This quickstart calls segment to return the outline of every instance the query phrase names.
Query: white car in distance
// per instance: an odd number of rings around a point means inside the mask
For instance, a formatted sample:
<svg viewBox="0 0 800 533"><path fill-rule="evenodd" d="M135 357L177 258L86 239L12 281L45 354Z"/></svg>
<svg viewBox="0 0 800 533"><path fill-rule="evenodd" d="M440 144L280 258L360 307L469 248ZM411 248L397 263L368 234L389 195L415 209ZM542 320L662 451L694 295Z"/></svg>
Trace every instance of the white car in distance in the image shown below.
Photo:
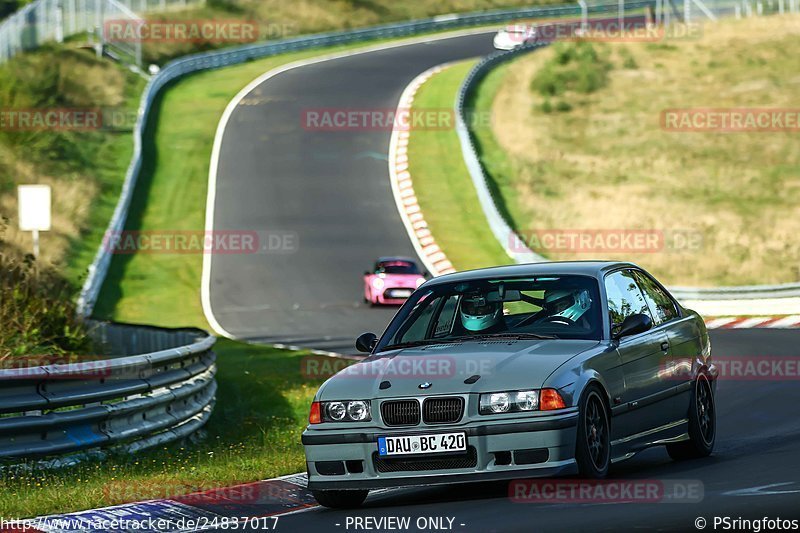
<svg viewBox="0 0 800 533"><path fill-rule="evenodd" d="M537 34L536 27L532 25L517 24L515 25L510 25L498 31L493 42L495 48L499 50L511 50L535 39Z"/></svg>

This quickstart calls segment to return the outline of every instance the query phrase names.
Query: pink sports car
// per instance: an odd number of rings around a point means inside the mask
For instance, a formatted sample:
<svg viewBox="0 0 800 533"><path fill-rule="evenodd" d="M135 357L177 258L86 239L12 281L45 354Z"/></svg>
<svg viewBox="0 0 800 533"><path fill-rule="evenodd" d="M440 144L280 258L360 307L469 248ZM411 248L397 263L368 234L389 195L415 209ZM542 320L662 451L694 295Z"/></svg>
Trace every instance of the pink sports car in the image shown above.
<svg viewBox="0 0 800 533"><path fill-rule="evenodd" d="M363 276L364 284L364 301L373 305L400 305L421 285L426 281L427 274L420 271L416 263L411 259L400 257L382 257L377 260L372 271L366 271Z"/></svg>

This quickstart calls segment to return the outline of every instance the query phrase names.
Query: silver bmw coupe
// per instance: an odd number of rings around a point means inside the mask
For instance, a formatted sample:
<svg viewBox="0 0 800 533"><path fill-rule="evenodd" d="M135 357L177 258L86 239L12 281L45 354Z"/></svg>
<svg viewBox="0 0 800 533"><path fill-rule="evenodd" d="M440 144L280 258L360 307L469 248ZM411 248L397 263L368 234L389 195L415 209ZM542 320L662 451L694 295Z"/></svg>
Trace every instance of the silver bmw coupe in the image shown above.
<svg viewBox="0 0 800 533"><path fill-rule="evenodd" d="M680 305L659 282L641 268L629 263L588 261L515 265L454 273L426 281L403 305L380 338L368 332L357 338L356 347L370 356L333 376L319 388L311 407L309 424L302 437L307 462L309 487L321 505L342 509L362 504L370 489L577 474L585 478L606 477L610 465L651 446L665 445L670 456L677 460L710 455L715 441L715 397L717 370L712 361L708 333L700 315Z"/></svg>

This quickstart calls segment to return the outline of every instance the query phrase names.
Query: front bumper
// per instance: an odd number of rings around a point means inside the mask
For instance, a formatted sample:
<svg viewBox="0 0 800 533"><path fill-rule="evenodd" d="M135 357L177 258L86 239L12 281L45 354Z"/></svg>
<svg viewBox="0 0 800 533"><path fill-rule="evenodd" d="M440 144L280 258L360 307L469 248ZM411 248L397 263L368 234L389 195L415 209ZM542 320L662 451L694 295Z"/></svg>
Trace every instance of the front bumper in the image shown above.
<svg viewBox="0 0 800 533"><path fill-rule="evenodd" d="M429 485L563 475L577 472L574 456L576 439L577 411L571 411L554 416L541 416L516 419L512 421L498 420L436 426L418 426L413 428L323 429L307 428L302 437L306 457L309 489L373 489L389 487ZM420 458L393 458L392 471L386 471L385 462L375 460L378 436L459 432L466 432L469 453L474 455L474 465L464 466L464 454L453 455L433 454ZM341 467L331 468L341 462Z"/></svg>
<svg viewBox="0 0 800 533"><path fill-rule="evenodd" d="M378 291L375 296L375 303L386 305L402 305L408 298L415 289L408 287L388 287L381 291ZM409 296L395 297L391 296L393 291L409 291Z"/></svg>

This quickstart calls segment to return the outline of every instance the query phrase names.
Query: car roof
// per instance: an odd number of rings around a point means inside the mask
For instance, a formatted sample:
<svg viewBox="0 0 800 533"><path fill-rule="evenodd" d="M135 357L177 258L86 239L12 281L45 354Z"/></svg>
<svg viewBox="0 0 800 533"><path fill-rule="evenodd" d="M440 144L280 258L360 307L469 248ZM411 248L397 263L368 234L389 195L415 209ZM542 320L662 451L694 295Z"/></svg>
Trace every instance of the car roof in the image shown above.
<svg viewBox="0 0 800 533"><path fill-rule="evenodd" d="M393 262L398 261L411 263L416 264L415 260L408 257L398 256L386 256L384 257L379 257L376 261L376 263Z"/></svg>
<svg viewBox="0 0 800 533"><path fill-rule="evenodd" d="M635 264L627 262L605 261L555 261L551 262L529 263L492 267L446 274L432 279L426 285L464 281L486 278L508 278L524 276L550 276L581 275L600 278L608 271L623 267L638 268Z"/></svg>

